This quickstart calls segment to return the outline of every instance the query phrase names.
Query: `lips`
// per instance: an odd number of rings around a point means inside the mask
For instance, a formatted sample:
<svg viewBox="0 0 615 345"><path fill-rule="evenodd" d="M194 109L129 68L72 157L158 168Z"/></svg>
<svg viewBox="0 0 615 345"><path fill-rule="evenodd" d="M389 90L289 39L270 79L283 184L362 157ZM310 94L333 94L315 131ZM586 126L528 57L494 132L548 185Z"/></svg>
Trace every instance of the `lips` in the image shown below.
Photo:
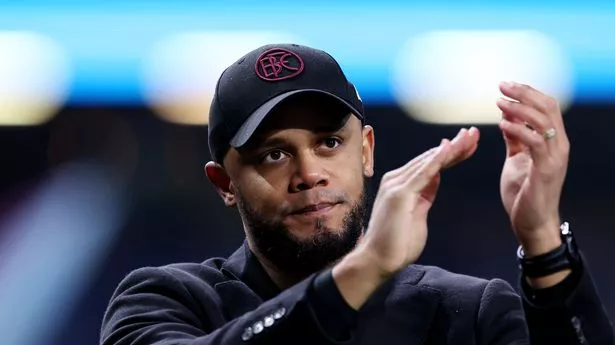
<svg viewBox="0 0 615 345"><path fill-rule="evenodd" d="M322 203L311 204L305 207L299 209L291 213L292 214L300 215L303 214L307 214L317 212L321 210L329 208L334 206L339 203L333 202L320 202Z"/></svg>

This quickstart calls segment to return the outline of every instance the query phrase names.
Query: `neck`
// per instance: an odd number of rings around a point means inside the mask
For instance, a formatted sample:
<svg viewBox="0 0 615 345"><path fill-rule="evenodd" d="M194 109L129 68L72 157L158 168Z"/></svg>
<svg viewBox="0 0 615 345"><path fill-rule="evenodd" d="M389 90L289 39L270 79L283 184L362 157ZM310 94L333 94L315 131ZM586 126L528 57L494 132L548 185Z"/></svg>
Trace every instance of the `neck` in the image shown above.
<svg viewBox="0 0 615 345"><path fill-rule="evenodd" d="M248 245L251 251L275 285L282 290L284 290L294 285L307 277L301 276L291 274L287 272L284 272L278 268L260 252L258 248L254 244L249 235L247 238Z"/></svg>
<svg viewBox="0 0 615 345"><path fill-rule="evenodd" d="M256 252L254 253L268 275L277 287L278 286L282 291L296 284L307 277L292 275L281 271L259 253Z"/></svg>

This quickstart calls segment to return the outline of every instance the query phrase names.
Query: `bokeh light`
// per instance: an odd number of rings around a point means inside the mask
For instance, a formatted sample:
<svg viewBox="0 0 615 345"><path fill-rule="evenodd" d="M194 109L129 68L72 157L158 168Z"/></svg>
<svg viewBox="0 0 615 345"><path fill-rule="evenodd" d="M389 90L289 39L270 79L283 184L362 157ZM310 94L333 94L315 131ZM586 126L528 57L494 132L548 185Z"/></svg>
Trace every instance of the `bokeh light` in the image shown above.
<svg viewBox="0 0 615 345"><path fill-rule="evenodd" d="M0 125L18 126L43 124L56 114L66 98L70 82L70 68L68 57L59 45L49 38L37 33L21 31L0 31Z"/></svg>
<svg viewBox="0 0 615 345"><path fill-rule="evenodd" d="M408 40L401 50L392 68L392 87L399 103L408 115L419 121L437 124L494 124L499 122L501 118L500 112L495 104L500 94L498 86L501 81L514 81L528 84L558 99L564 111L570 103L573 92L573 83L571 69L563 51L554 40L543 34L533 31L435 31L419 35Z"/></svg>

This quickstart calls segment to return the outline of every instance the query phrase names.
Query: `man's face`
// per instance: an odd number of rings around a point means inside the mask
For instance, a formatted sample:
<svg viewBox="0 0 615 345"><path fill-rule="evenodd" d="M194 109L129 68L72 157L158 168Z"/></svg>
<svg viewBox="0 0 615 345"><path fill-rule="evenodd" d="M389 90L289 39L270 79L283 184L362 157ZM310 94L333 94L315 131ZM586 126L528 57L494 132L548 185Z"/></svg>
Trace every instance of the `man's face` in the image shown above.
<svg viewBox="0 0 615 345"><path fill-rule="evenodd" d="M309 274L340 258L354 247L362 232L365 209L365 177L372 175L373 132L370 126L363 127L360 120L341 107L321 97L304 96L293 98L279 106L262 124L246 146L238 150L231 149L224 160L225 169L230 179L229 190L233 195L242 217L249 241L254 249L282 271L290 270L297 274Z"/></svg>

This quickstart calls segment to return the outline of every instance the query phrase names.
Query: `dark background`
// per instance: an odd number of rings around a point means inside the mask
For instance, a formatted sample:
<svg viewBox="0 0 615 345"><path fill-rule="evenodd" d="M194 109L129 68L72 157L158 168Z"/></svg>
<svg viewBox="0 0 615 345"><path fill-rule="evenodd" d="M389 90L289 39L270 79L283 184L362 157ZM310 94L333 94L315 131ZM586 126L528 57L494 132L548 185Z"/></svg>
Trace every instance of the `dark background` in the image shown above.
<svg viewBox="0 0 615 345"><path fill-rule="evenodd" d="M213 256L227 256L242 243L243 231L236 210L225 208L203 173L203 166L209 158L206 127L173 125L160 120L146 108L72 107L63 109L51 122L39 127L0 127L0 149L2 160L0 178L0 219L8 219L59 169L71 162L87 162L111 173L124 213L114 237L100 254L100 261L87 267L87 272L69 279L81 280L82 285L63 308L64 314L50 332L45 344L71 345L97 343L101 319L111 294L121 279L134 268L186 261L199 262ZM419 263L439 266L454 271L487 278L500 277L516 286L518 277L515 256L517 246L499 197L499 176L504 156L504 143L496 126L482 126L480 146L475 156L461 165L445 172L437 201L431 213L429 241ZM599 292L610 316L615 319L615 272L611 265L615 262L612 191L615 187L615 144L613 136L615 105L610 104L573 105L564 115L571 144L570 164L561 204L562 216L569 221L588 260ZM371 182L372 191L376 190L382 174L401 165L445 137L455 136L459 126L434 126L414 122L396 107L371 105L367 109L369 123L374 126L376 135L376 175ZM86 231L96 226L97 219L92 218L80 231ZM33 257L37 264L46 265L46 257ZM12 231L5 221L0 231ZM56 267L49 265L46 270L53 271Z"/></svg>

